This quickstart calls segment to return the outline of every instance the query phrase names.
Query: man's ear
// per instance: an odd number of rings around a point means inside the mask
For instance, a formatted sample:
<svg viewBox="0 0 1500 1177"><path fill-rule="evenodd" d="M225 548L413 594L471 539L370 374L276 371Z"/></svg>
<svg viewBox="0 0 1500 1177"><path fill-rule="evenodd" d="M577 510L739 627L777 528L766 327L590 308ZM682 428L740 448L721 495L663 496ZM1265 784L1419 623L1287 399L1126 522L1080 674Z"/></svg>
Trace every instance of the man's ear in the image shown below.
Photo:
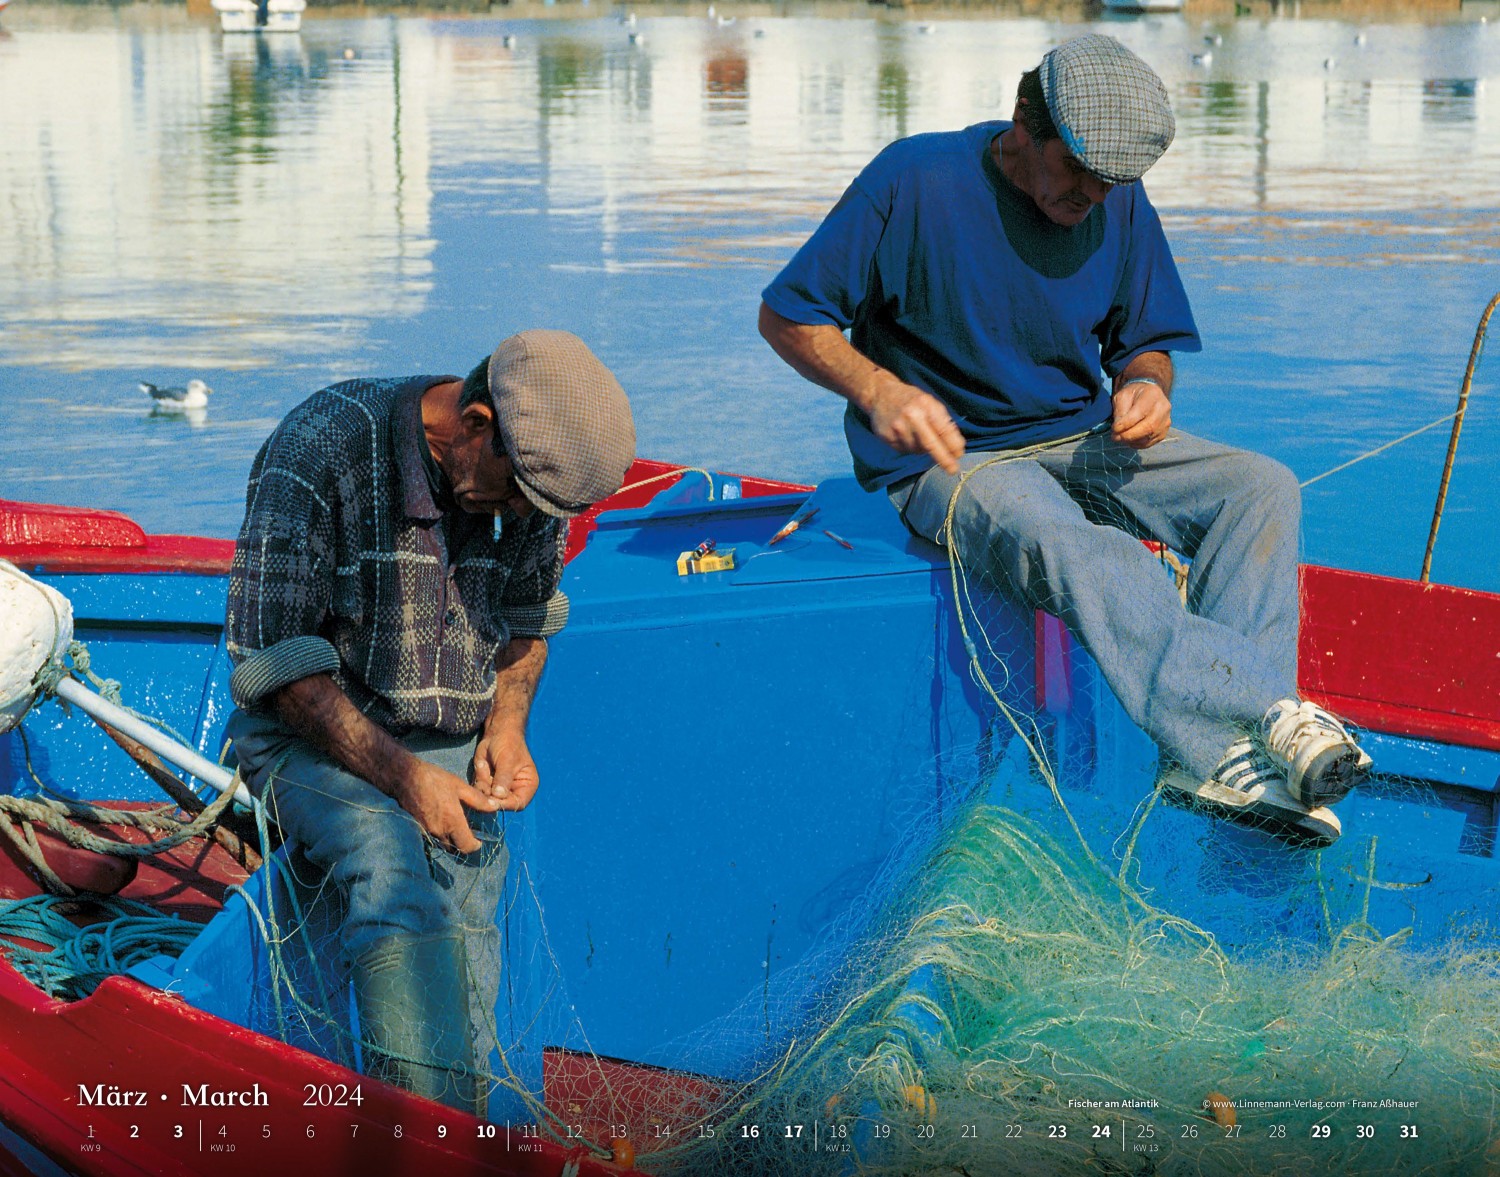
<svg viewBox="0 0 1500 1177"><path fill-rule="evenodd" d="M1019 144L1025 146L1032 141L1023 121L1023 108L1028 105L1024 98L1018 98L1012 117L1013 126L1012 133Z"/></svg>

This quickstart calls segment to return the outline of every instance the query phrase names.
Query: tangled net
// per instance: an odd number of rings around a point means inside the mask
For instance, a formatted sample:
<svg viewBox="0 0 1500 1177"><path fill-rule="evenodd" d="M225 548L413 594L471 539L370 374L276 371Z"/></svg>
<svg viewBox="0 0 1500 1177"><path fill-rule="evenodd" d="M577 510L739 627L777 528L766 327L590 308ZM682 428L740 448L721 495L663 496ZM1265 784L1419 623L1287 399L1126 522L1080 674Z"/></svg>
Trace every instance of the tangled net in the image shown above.
<svg viewBox="0 0 1500 1177"><path fill-rule="evenodd" d="M842 1007L813 1041L789 1054L712 1142L660 1156L667 1171L911 1174L1272 1173L1476 1172L1493 1163L1500 1081L1500 955L1490 949L1417 954L1362 925L1340 930L1326 951L1267 951L1247 960L1230 959L1208 932L1151 905L1028 819L982 804L942 840L904 901L870 939L883 947L851 978ZM823 1144L816 1152L809 1146L815 1121Z"/></svg>

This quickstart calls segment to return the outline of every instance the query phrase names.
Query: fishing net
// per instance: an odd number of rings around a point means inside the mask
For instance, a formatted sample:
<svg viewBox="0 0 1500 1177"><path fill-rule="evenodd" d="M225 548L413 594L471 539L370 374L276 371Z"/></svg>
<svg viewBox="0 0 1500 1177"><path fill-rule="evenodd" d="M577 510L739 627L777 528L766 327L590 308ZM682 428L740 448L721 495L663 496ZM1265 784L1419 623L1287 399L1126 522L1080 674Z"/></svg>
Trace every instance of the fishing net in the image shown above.
<svg viewBox="0 0 1500 1177"><path fill-rule="evenodd" d="M581 977L549 939L556 929L522 846L512 853L499 928L500 1000L476 1019L488 1116L527 1139L550 1139L662 1173L1295 1173L1479 1172L1494 1167L1500 1076L1500 961L1487 913L1495 808L1488 792L1377 753L1377 776L1340 807L1349 828L1336 842L1276 835L1163 791L1157 745L1123 714L1112 685L1069 627L1071 602L1048 591L1033 556L999 561L950 526L961 488L926 525L947 543L951 564L939 577L938 642L980 719L976 738L908 771L942 790L911 789L880 860L823 913L812 944L704 1028L629 1063L598 1053L574 996ZM275 854L208 932L161 966L177 992L210 1011L361 1070L370 1057L339 944L344 905L327 878L288 847ZM1093 490L1076 502L1088 528L1109 529L1176 609L1203 608L1203 546L1188 542L1174 552L1139 508ZM1049 480L1109 490L1130 474L1095 435L973 464L1035 462ZM1000 567L1033 572L1017 584ZM1172 540L1195 528L1177 519Z"/></svg>
<svg viewBox="0 0 1500 1177"><path fill-rule="evenodd" d="M1038 612L1034 586L1019 592L951 536L948 626L987 722L974 746L950 755L943 799L896 815L901 835L852 903L829 914L815 947L701 1031L661 1047L662 1069L597 1055L548 936L549 918L524 860L514 861L501 928L504 984L496 1018L481 1031L490 1118L663 1173L851 1173L1300 1172L1315 1164L1334 1172L1465 1171L1490 1163L1500 1085L1500 957L1481 913L1463 912L1413 938L1407 893L1424 880L1388 873L1381 839L1410 872L1413 848L1398 833L1415 816L1446 835L1475 824L1457 791L1417 777L1379 776L1361 793L1359 832L1324 847L1205 811L1160 790L1157 748L1120 711L1105 677L1062 624ZM258 948L249 1024L358 1068L368 1054L338 961L339 906L319 874L284 856L252 898ZM1195 602L1193 560L1158 545L1139 554L1179 610ZM1138 544L1146 528L1095 500L1086 512ZM1097 438L1072 440L1066 462L1089 461Z"/></svg>

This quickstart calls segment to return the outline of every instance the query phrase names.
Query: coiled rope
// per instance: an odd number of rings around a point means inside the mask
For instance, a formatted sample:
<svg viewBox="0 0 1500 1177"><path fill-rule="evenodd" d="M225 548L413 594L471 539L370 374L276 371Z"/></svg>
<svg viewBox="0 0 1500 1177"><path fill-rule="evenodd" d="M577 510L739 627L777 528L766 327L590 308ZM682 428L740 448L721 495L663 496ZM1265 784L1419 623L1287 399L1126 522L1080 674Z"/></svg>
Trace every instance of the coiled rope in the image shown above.
<svg viewBox="0 0 1500 1177"><path fill-rule="evenodd" d="M98 897L87 900L87 907L100 909L106 918L80 929L70 917L82 911L80 903L48 894L0 902L0 926L7 936L25 939L43 947L9 943L4 947L10 962L20 973L54 998L74 1000L87 996L103 980L159 955L179 956L201 930L201 925L175 917L163 916L148 904L118 897Z"/></svg>

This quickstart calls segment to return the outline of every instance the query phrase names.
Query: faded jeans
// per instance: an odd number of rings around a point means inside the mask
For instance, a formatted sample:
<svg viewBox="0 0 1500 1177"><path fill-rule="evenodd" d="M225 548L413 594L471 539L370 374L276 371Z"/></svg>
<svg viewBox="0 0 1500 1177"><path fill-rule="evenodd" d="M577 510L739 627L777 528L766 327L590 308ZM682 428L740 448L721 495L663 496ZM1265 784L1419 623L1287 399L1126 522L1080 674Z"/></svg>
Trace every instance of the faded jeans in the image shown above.
<svg viewBox="0 0 1500 1177"><path fill-rule="evenodd" d="M953 519L954 538L969 574L989 580L1014 602L1059 616L1097 665L1129 716L1157 743L1164 756L1207 779L1232 741L1254 728L1272 703L1296 694L1300 491L1290 470L1271 459L1173 431L1166 440L1145 450L1130 449L1098 433L1025 458L988 465L964 483ZM909 529L937 543L957 478L936 467L889 490ZM1191 559L1185 610L1173 581L1139 540L1155 539ZM960 463L964 473L1004 455L969 452Z"/></svg>
<svg viewBox="0 0 1500 1177"><path fill-rule="evenodd" d="M327 879L342 910L341 941L344 968L366 949L388 936L454 931L464 938L469 974L469 1002L478 1059L482 1062L495 1046L494 1012L499 990L501 959L497 914L502 904L508 856L495 815L464 809L472 829L483 845L470 855L455 854L436 844L394 800L340 767L274 719L236 709L227 722L243 779L291 844L295 856ZM407 735L399 741L414 754L467 780L477 738L425 732Z"/></svg>

